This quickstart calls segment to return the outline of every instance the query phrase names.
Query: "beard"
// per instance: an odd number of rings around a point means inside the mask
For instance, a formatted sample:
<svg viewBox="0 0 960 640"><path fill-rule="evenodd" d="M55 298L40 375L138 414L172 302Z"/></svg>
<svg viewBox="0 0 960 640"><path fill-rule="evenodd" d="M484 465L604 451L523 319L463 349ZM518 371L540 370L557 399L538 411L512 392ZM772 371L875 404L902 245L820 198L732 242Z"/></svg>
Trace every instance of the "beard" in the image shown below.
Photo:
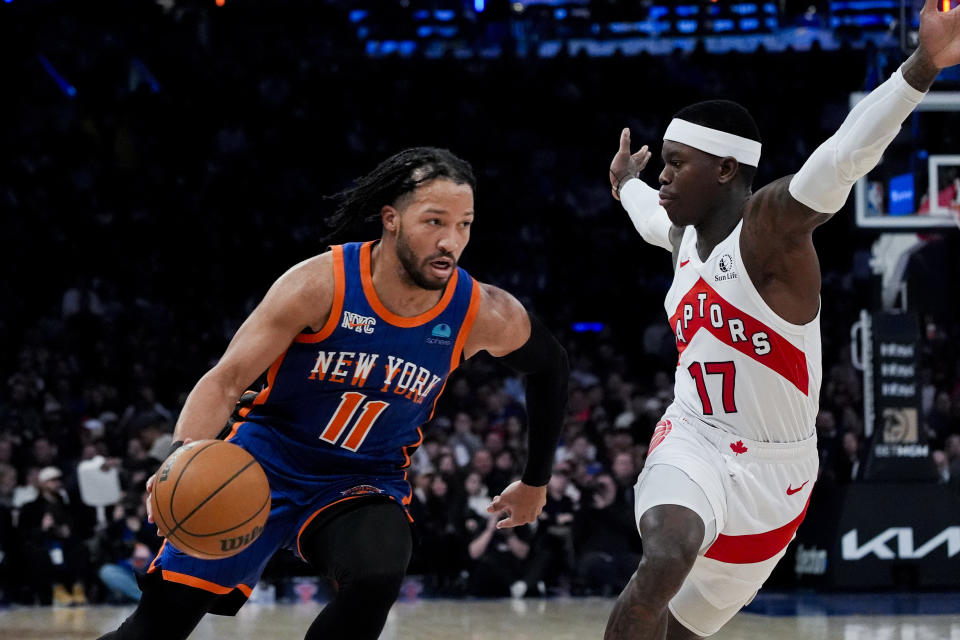
<svg viewBox="0 0 960 640"><path fill-rule="evenodd" d="M440 279L429 276L425 273L427 265L432 261L443 257L451 259L453 263L452 275L458 263L452 254L442 252L432 255L418 263L418 259L412 248L405 238L401 227L398 231L396 245L397 255L402 266L409 277L417 286L429 290L439 290L444 289L450 277Z"/></svg>

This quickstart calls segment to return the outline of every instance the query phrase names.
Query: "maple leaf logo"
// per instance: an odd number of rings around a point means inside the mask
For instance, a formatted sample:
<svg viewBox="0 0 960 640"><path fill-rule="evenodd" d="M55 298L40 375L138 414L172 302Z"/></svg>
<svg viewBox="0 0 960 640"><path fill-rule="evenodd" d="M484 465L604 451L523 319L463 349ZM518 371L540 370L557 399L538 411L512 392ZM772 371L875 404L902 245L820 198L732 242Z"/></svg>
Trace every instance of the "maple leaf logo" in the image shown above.
<svg viewBox="0 0 960 640"><path fill-rule="evenodd" d="M734 452L737 455L744 453L748 451L748 447L743 445L742 440L739 440L735 443L730 444L730 447Z"/></svg>

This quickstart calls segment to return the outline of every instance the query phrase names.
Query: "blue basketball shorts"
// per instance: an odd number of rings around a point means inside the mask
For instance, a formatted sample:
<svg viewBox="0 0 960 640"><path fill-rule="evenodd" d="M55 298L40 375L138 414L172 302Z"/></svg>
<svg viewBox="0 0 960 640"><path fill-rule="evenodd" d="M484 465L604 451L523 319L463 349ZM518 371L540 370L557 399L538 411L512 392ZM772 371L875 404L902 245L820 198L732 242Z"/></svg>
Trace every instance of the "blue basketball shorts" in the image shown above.
<svg viewBox="0 0 960 640"><path fill-rule="evenodd" d="M228 440L250 452L263 467L271 486L271 510L263 532L251 545L235 556L216 560L197 559L181 551L169 540L164 542L157 556L147 570L148 575L158 572L163 579L202 589L215 594L225 595L239 591L244 599L250 595L270 559L279 548L289 549L302 558L299 548L299 539L309 523L327 508L344 501L371 496L381 496L395 501L405 510L411 496L411 490L403 471L390 471L382 475L368 474L310 475L292 473L272 448L266 447L269 454L263 454L263 432L255 428L249 429L240 428L232 433Z"/></svg>

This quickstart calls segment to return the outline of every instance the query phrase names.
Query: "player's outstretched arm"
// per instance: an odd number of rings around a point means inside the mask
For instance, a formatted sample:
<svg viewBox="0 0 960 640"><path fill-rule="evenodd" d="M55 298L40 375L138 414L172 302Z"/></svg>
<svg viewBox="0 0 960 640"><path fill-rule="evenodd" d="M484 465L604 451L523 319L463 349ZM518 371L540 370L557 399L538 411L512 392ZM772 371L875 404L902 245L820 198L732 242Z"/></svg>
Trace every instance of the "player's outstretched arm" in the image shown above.
<svg viewBox="0 0 960 640"><path fill-rule="evenodd" d="M658 192L638 179L641 172L647 165L652 155L647 145L642 146L636 153L630 153L630 131L626 127L621 133L618 150L610 164L609 175L613 197L621 203L641 237L650 244L661 247L672 252L674 248L677 228L672 225L664 208L660 206Z"/></svg>
<svg viewBox="0 0 960 640"><path fill-rule="evenodd" d="M939 11L936 0L926 0L921 16L919 47L889 79L873 91L852 110L836 133L819 147L789 183L789 193L801 204L816 212L832 214L839 210L846 201L853 184L876 166L886 148L899 132L903 122L922 100L941 69L960 63L960 9L956 8L948 12Z"/></svg>
<svg viewBox="0 0 960 640"><path fill-rule="evenodd" d="M546 502L546 487L551 474L553 460L562 425L566 402L569 368L565 351L550 332L510 294L494 286L483 284L477 319L464 347L464 355L468 358L483 349L511 368L526 375L526 405L528 420L528 460L521 480L513 483L494 499L488 509L491 513L505 511L508 516L496 524L498 528L511 527L535 521Z"/></svg>
<svg viewBox="0 0 960 640"><path fill-rule="evenodd" d="M843 207L855 182L876 166L885 150L899 132L903 122L922 100L941 68L960 63L960 8L947 13L939 12L935 0L927 0L921 15L920 46L890 78L867 96L852 110L836 133L818 147L797 173L769 184L752 196L745 212L741 245L748 270L756 285L764 288L772 297L767 300L781 316L795 323L804 323L814 318L819 307L820 272L812 237L813 230Z"/></svg>

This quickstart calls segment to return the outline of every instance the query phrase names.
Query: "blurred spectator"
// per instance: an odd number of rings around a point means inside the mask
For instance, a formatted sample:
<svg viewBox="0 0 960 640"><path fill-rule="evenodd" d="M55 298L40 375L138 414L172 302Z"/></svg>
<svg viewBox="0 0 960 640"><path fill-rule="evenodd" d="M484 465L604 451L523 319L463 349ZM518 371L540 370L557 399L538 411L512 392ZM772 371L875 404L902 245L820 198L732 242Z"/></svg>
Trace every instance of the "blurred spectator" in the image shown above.
<svg viewBox="0 0 960 640"><path fill-rule="evenodd" d="M13 444L9 439L0 437L0 464L12 464L13 454Z"/></svg>
<svg viewBox="0 0 960 640"><path fill-rule="evenodd" d="M512 451L505 449L501 449L496 455L493 469L487 478L487 484L492 494L496 495L501 493L510 483L514 478L518 470L515 457Z"/></svg>
<svg viewBox="0 0 960 640"><path fill-rule="evenodd" d="M484 442L484 447L495 459L505 447L505 439L502 431L491 430L486 435Z"/></svg>
<svg viewBox="0 0 960 640"><path fill-rule="evenodd" d="M834 465L835 476L838 483L842 484L846 484L860 479L861 469L861 443L857 435L854 431L846 431L842 434L841 441L841 452L835 460Z"/></svg>
<svg viewBox="0 0 960 640"><path fill-rule="evenodd" d="M839 432L836 426L836 422L832 411L821 408L815 420L815 426L817 434L817 443L819 458L818 478L832 484L837 481L834 466L835 461L841 454L841 441Z"/></svg>
<svg viewBox="0 0 960 640"><path fill-rule="evenodd" d="M439 440L432 436L425 436L422 445L416 450L411 458L411 472L417 475L432 474L435 470L434 460L437 456L440 446Z"/></svg>
<svg viewBox="0 0 960 640"><path fill-rule="evenodd" d="M37 499L24 505L20 512L19 527L24 536L23 544L28 560L30 585L42 604L48 604L52 601L57 605L83 604L87 600L82 582L87 562L87 553L81 538L77 535L68 497L62 486L62 473L58 468L50 466L42 469L38 476L40 494ZM71 585L72 591L68 592L65 585Z"/></svg>
<svg viewBox="0 0 960 640"><path fill-rule="evenodd" d="M606 473L601 473L594 478L589 493L585 495L577 521L577 528L575 540L578 559L577 571L580 585L589 593L605 596L618 593L624 587L639 564L641 547L632 506L620 497L613 477Z"/></svg>
<svg viewBox="0 0 960 640"><path fill-rule="evenodd" d="M949 475L949 484L960 496L960 434L954 434L947 437L945 445L945 455L947 467Z"/></svg>
<svg viewBox="0 0 960 640"><path fill-rule="evenodd" d="M624 451L615 455L611 466L612 473L616 486L617 494L617 499L626 503L632 507L635 499L634 492L634 487L637 481L639 473L635 466L634 457L631 451Z"/></svg>
<svg viewBox="0 0 960 640"><path fill-rule="evenodd" d="M436 465L436 472L443 477L448 479L452 479L456 476L458 471L455 459L449 447L443 446L438 453L438 459Z"/></svg>
<svg viewBox="0 0 960 640"><path fill-rule="evenodd" d="M32 443L31 450L31 464L38 467L47 467L56 465L58 451L57 447L48 437L39 437Z"/></svg>
<svg viewBox="0 0 960 640"><path fill-rule="evenodd" d="M504 434L505 442L505 447L514 452L524 451L526 448L527 439L525 431L525 426L520 417L515 415L508 417L505 423L505 430Z"/></svg>
<svg viewBox="0 0 960 640"><path fill-rule="evenodd" d="M15 468L11 465L4 462L0 462L0 506L11 512L14 506L14 495L17 485L17 473Z"/></svg>
<svg viewBox="0 0 960 640"><path fill-rule="evenodd" d="M625 453L632 456L633 448L635 444L634 437L631 430L628 428L609 429L603 433L605 460L610 461L611 468L615 458L618 454Z"/></svg>
<svg viewBox="0 0 960 640"><path fill-rule="evenodd" d="M121 480L123 487L127 489L139 490L145 487L146 481L158 467L161 461L148 454L139 438L128 438L124 459L123 457ZM161 459L164 454L160 454Z"/></svg>
<svg viewBox="0 0 960 640"><path fill-rule="evenodd" d="M936 394L932 411L927 417L928 437L932 447L942 447L946 439L953 434L960 434L960 424L954 414L950 394L945 391L941 391Z"/></svg>
<svg viewBox="0 0 960 640"><path fill-rule="evenodd" d="M453 417L453 435L449 438L448 443L453 449L457 464L460 468L467 466L476 452L483 446L481 439L473 431L473 421L468 413L460 411Z"/></svg>
<svg viewBox="0 0 960 640"><path fill-rule="evenodd" d="M145 507L142 493L136 493L124 503L115 505L112 511L109 523L98 537L100 562L97 575L107 588L107 600L116 603L137 602L140 596L140 590L136 580L136 573L143 573L159 550L161 538L156 535L154 526L147 521Z"/></svg>
<svg viewBox="0 0 960 640"><path fill-rule="evenodd" d="M950 469L952 475L958 475L956 472L960 471L960 434L954 434L946 438L946 453Z"/></svg>
<svg viewBox="0 0 960 640"><path fill-rule="evenodd" d="M485 517L487 507L491 501L491 496L479 473L475 472L469 472L464 479L464 497L462 509L463 510L462 517L467 517L471 512Z"/></svg>
<svg viewBox="0 0 960 640"><path fill-rule="evenodd" d="M464 530L471 533L468 552L471 562L468 586L468 593L475 596L490 597L523 596L526 592L525 576L528 556L530 551L531 530L529 525L500 529L496 527L497 522L505 516L499 513L489 514L484 517L470 512L464 523Z"/></svg>
<svg viewBox="0 0 960 640"><path fill-rule="evenodd" d="M932 454L932 458L937 475L938 481L941 484L950 484L951 476L948 459L945 452L941 450L933 450Z"/></svg>
<svg viewBox="0 0 960 640"><path fill-rule="evenodd" d="M425 573L424 589L426 594L446 596L457 594L459 575L465 564L464 542L458 528L460 512L445 478L439 474L428 474L426 500L422 502L418 500L411 505L411 512L418 525L419 540L411 573Z"/></svg>
<svg viewBox="0 0 960 640"><path fill-rule="evenodd" d="M120 426L127 429L140 430L157 425L157 423L171 423L173 418L172 413L157 400L153 389L148 386L142 386L138 391L135 401L127 406L120 418Z"/></svg>
<svg viewBox="0 0 960 640"><path fill-rule="evenodd" d="M17 538L17 532L14 526L11 507L6 504L0 504L0 605L6 605L14 599L12 591L16 588L19 581L19 576L23 574L23 570L18 564L19 559L22 565L22 559Z"/></svg>
<svg viewBox="0 0 960 640"><path fill-rule="evenodd" d="M497 390L489 395L486 400L487 420L492 433L499 433L502 442L507 419L513 416L519 416L523 409L508 395L502 390Z"/></svg>
<svg viewBox="0 0 960 640"><path fill-rule="evenodd" d="M485 449L479 449L474 455L471 464L470 470L476 473L482 478L484 483L492 495L496 493L491 486L491 476L494 466L493 458L490 452Z"/></svg>
<svg viewBox="0 0 960 640"><path fill-rule="evenodd" d="M593 462L596 458L597 447L591 443L590 438L585 434L580 434L574 437L568 448L562 444L558 451L558 457L560 461L570 463L574 465L587 465Z"/></svg>

